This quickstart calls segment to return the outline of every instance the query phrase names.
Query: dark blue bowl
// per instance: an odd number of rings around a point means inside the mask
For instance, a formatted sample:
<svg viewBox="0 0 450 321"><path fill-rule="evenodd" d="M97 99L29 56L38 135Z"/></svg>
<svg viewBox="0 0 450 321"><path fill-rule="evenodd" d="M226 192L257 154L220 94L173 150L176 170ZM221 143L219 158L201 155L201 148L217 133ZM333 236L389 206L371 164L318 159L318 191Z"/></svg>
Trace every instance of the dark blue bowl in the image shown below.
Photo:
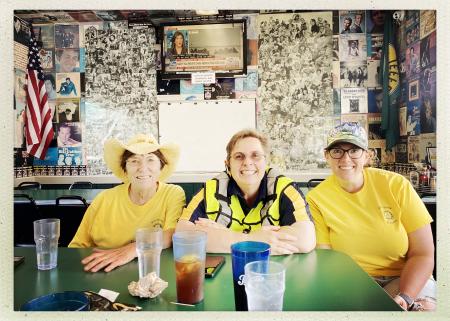
<svg viewBox="0 0 450 321"><path fill-rule="evenodd" d="M73 291L66 291L61 293L55 293L39 297L29 301L23 305L20 309L22 311L89 311L89 299L83 292Z"/></svg>

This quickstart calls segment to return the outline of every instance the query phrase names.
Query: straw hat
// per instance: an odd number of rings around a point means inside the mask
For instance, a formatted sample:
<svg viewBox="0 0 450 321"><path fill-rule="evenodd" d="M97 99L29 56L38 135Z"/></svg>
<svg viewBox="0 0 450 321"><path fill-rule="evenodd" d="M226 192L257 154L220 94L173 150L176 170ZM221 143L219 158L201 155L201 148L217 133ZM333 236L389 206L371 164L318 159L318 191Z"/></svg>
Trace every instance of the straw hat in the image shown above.
<svg viewBox="0 0 450 321"><path fill-rule="evenodd" d="M179 147L174 144L159 145L155 138L151 135L139 134L129 140L126 145L115 138L111 138L106 141L104 145L104 158L107 166L113 173L113 174L124 182L128 182L128 178L126 173L121 167L121 158L126 149L134 154L143 155L159 150L163 154L167 161L167 164L162 168L159 181L164 181L174 172L179 156Z"/></svg>

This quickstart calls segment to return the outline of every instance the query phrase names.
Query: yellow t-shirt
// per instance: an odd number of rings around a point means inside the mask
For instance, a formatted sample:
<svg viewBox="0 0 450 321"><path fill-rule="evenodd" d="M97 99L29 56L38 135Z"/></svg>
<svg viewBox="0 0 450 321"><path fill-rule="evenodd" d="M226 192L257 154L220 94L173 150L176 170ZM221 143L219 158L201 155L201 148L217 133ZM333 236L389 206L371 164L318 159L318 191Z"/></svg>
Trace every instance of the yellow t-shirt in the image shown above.
<svg viewBox="0 0 450 321"><path fill-rule="evenodd" d="M175 228L178 219L185 205L185 194L183 189L179 186L160 182L156 193L146 204L142 205L134 204L130 199L128 193L129 184L123 184L101 192L93 201L87 210L79 227L75 236L68 247L91 247L114 248L122 246L134 240L136 229L143 227L160 227L164 230Z"/></svg>
<svg viewBox="0 0 450 321"><path fill-rule="evenodd" d="M365 168L364 173L364 187L356 193L349 193L340 187L335 176L330 176L313 190L307 194L306 198L315 223L317 244L330 245L333 249L341 251L349 255L369 274L375 276L399 276L404 266L408 249L408 234L430 223L432 219L423 203L407 179L400 175L392 172L373 168Z"/></svg>

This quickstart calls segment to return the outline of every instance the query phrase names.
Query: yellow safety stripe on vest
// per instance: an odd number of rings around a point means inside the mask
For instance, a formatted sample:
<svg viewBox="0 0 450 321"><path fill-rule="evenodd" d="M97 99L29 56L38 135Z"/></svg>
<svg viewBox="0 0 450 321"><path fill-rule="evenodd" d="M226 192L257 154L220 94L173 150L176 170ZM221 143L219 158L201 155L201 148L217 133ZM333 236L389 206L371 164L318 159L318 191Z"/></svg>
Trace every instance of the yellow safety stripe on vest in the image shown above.
<svg viewBox="0 0 450 321"><path fill-rule="evenodd" d="M217 191L218 182L216 179L206 180L204 191L205 194L204 197L206 204L208 204L208 208L206 208L206 213L210 219L215 221L218 213L219 213L220 209L220 205L216 197L215 198L215 193L210 193L206 191L212 190L210 191Z"/></svg>
<svg viewBox="0 0 450 321"><path fill-rule="evenodd" d="M267 213L261 213L263 224L261 225L279 225L280 217L280 210L279 212L280 204L280 196L286 188L292 184L292 179L282 176L277 176L275 179L275 190L274 194L278 196L276 198L270 206Z"/></svg>
<svg viewBox="0 0 450 321"><path fill-rule="evenodd" d="M261 223L261 210L263 206L263 202L261 201L245 215L243 211L238 198L236 195L231 195L231 202L230 207L232 210L232 223L230 228L235 231L254 231L260 229Z"/></svg>
<svg viewBox="0 0 450 321"><path fill-rule="evenodd" d="M229 176L225 173L221 173L221 174L205 183L205 210L208 218L214 221L227 227L231 225L232 216L231 214L231 210L228 205L228 200L225 196L229 180Z"/></svg>
<svg viewBox="0 0 450 321"><path fill-rule="evenodd" d="M283 176L273 169L268 169L267 190L268 195L265 200L260 201L247 215L244 214L237 196L233 194L230 199L226 194L229 178L225 172L213 179L209 180L205 183L205 209L209 219L213 220L235 231L255 231L260 229L262 225L279 225L280 217L279 209L280 195L286 187L292 184L292 180Z"/></svg>

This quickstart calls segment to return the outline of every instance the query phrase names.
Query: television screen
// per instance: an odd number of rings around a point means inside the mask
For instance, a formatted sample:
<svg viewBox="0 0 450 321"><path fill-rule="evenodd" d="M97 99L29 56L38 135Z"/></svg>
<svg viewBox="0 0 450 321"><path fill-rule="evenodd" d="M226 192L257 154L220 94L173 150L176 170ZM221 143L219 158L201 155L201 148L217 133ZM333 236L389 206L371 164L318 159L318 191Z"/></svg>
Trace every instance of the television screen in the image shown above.
<svg viewBox="0 0 450 321"><path fill-rule="evenodd" d="M216 77L232 77L236 75L246 74L246 29L244 20L235 20L237 21L217 22L198 22L184 23L162 24L162 37L163 49L161 52L163 64L162 65L162 79L179 78L177 79L190 78L192 72L203 72L212 71L216 73Z"/></svg>

